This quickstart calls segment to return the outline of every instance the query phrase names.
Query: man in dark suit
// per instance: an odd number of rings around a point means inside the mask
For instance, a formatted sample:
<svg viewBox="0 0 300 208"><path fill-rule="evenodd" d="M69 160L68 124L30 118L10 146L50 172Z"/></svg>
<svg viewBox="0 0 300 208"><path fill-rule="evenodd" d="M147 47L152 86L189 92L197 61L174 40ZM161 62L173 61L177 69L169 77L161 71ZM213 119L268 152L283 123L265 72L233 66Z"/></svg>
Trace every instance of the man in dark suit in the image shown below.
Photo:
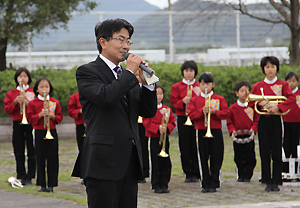
<svg viewBox="0 0 300 208"><path fill-rule="evenodd" d="M142 159L137 120L139 115L146 118L153 117L156 113L157 108L156 97L156 92L154 84L148 86L139 65L143 61L140 57L131 53L127 59L127 65L126 69L120 68L120 62L125 60L123 56L125 52L128 52L132 43L130 39L133 33L134 29L130 23L123 19L110 19L96 25L95 32L97 47L100 53L96 60L87 64L81 66L77 69L76 76L83 116L86 124L86 138L77 159L72 175L73 176L84 178L86 188L88 203L89 207L93 208L97 207L112 208L132 208L137 207L137 202L138 180L143 180L142 165ZM143 85L141 89L134 73L139 70Z"/></svg>

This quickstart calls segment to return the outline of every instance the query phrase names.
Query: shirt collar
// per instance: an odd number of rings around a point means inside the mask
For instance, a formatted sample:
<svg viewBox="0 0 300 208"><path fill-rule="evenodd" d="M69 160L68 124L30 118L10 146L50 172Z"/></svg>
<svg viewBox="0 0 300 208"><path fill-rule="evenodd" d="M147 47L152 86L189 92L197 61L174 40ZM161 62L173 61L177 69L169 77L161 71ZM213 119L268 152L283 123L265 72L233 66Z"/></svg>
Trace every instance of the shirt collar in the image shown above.
<svg viewBox="0 0 300 208"><path fill-rule="evenodd" d="M44 97L39 94L38 97L40 100L44 101L45 99ZM48 100L50 99L49 95L48 94L46 99Z"/></svg>
<svg viewBox="0 0 300 208"><path fill-rule="evenodd" d="M117 78L117 74L114 70L115 67L118 66L121 68L121 67L120 63L119 65L116 65L108 59L101 54L99 56L108 66L111 70L115 77L116 78Z"/></svg>
<svg viewBox="0 0 300 208"><path fill-rule="evenodd" d="M161 103L157 105L157 107L158 109L162 107L162 103Z"/></svg>
<svg viewBox="0 0 300 208"><path fill-rule="evenodd" d="M204 94L201 90L201 96L205 98L206 98L205 93ZM212 91L206 95L209 96L209 95L212 96L213 95L213 91Z"/></svg>
<svg viewBox="0 0 300 208"><path fill-rule="evenodd" d="M188 85L193 85L195 83L195 79L191 80L193 81L186 80L184 77L182 81L182 82Z"/></svg>
<svg viewBox="0 0 300 208"><path fill-rule="evenodd" d="M297 87L291 92L296 93L298 91L298 87Z"/></svg>
<svg viewBox="0 0 300 208"><path fill-rule="evenodd" d="M29 85L27 84L24 89L27 90L29 87ZM21 90L20 86L17 86L17 90L21 91L19 90Z"/></svg>
<svg viewBox="0 0 300 208"><path fill-rule="evenodd" d="M272 80L271 81L266 78L264 80L265 83L270 84L274 84L277 80L277 76L274 76L276 77Z"/></svg>
<svg viewBox="0 0 300 208"><path fill-rule="evenodd" d="M239 100L237 100L237 105L241 107L246 107L246 103L243 103Z"/></svg>

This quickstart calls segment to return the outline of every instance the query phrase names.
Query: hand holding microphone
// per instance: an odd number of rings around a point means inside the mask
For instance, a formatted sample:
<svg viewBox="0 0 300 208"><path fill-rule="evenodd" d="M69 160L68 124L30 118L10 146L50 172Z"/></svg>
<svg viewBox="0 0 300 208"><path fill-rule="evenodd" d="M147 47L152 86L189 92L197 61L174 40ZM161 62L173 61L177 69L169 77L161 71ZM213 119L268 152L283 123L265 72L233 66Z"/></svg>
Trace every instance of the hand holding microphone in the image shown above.
<svg viewBox="0 0 300 208"><path fill-rule="evenodd" d="M145 64L141 62L139 65L139 69L140 68L144 71L151 76L152 74L153 76L154 71L148 67L144 65ZM124 56L125 60L127 60L127 59L130 54L131 53L125 52L123 56Z"/></svg>

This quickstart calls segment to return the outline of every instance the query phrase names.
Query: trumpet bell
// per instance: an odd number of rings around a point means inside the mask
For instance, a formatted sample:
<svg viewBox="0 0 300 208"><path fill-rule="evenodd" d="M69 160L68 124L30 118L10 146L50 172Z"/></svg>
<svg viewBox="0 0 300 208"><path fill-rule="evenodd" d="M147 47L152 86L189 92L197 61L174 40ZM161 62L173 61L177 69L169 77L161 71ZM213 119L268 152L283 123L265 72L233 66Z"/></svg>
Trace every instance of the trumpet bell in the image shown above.
<svg viewBox="0 0 300 208"><path fill-rule="evenodd" d="M163 157L169 157L169 155L162 149L160 153L159 152L158 156Z"/></svg>
<svg viewBox="0 0 300 208"><path fill-rule="evenodd" d="M51 131L47 131L46 135L44 139L54 139L50 132Z"/></svg>
<svg viewBox="0 0 300 208"><path fill-rule="evenodd" d="M187 119L185 123L184 124L184 125L189 126L193 126L193 124L190 118L188 116Z"/></svg>
<svg viewBox="0 0 300 208"><path fill-rule="evenodd" d="M29 124L27 120L25 115L23 114L22 120L20 124L24 125L28 125Z"/></svg>
<svg viewBox="0 0 300 208"><path fill-rule="evenodd" d="M210 130L211 129L208 129L204 137L207 138L213 138L213 136Z"/></svg>

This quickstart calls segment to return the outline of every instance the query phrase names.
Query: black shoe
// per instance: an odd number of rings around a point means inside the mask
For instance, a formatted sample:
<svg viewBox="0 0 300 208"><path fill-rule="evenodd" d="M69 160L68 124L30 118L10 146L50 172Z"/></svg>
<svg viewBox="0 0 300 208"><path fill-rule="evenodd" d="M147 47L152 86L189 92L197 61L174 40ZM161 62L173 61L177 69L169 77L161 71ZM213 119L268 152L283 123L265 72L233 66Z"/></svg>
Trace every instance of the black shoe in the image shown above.
<svg viewBox="0 0 300 208"><path fill-rule="evenodd" d="M216 192L216 188L209 188L209 192L213 193Z"/></svg>
<svg viewBox="0 0 300 208"><path fill-rule="evenodd" d="M146 183L146 182L145 178L144 180L138 180L138 183Z"/></svg>
<svg viewBox="0 0 300 208"><path fill-rule="evenodd" d="M162 189L160 188L156 188L154 192L154 193L158 193L159 194L164 193Z"/></svg>
<svg viewBox="0 0 300 208"><path fill-rule="evenodd" d="M201 192L204 193L208 193L209 191L209 189L207 188L203 188Z"/></svg>
<svg viewBox="0 0 300 208"><path fill-rule="evenodd" d="M40 192L49 192L49 190L45 187L41 187L41 189L37 191Z"/></svg>
<svg viewBox="0 0 300 208"><path fill-rule="evenodd" d="M81 184L82 185L86 185L84 183L84 179L82 179Z"/></svg>
<svg viewBox="0 0 300 208"><path fill-rule="evenodd" d="M272 191L273 191L273 186L270 184L269 183L265 189L265 191L269 192Z"/></svg>
<svg viewBox="0 0 300 208"><path fill-rule="evenodd" d="M279 192L280 190L280 189L277 184L273 184L272 187L272 191L274 191Z"/></svg>
<svg viewBox="0 0 300 208"><path fill-rule="evenodd" d="M53 192L53 187L48 187L47 191L48 189L48 192Z"/></svg>
<svg viewBox="0 0 300 208"><path fill-rule="evenodd" d="M244 179L243 178L239 178L238 177L237 182L244 182Z"/></svg>
<svg viewBox="0 0 300 208"><path fill-rule="evenodd" d="M244 182L250 182L250 179L244 179Z"/></svg>
<svg viewBox="0 0 300 208"><path fill-rule="evenodd" d="M171 191L166 188L162 188L163 193L171 193L169 192Z"/></svg>
<svg viewBox="0 0 300 208"><path fill-rule="evenodd" d="M25 185L31 185L32 183L31 179L26 179L25 182L24 186Z"/></svg>
<svg viewBox="0 0 300 208"><path fill-rule="evenodd" d="M192 178L188 177L189 178L186 178L184 182L188 183L191 182L192 182Z"/></svg>
<svg viewBox="0 0 300 208"><path fill-rule="evenodd" d="M195 176L194 175L191 179L191 182L198 182L200 180Z"/></svg>

